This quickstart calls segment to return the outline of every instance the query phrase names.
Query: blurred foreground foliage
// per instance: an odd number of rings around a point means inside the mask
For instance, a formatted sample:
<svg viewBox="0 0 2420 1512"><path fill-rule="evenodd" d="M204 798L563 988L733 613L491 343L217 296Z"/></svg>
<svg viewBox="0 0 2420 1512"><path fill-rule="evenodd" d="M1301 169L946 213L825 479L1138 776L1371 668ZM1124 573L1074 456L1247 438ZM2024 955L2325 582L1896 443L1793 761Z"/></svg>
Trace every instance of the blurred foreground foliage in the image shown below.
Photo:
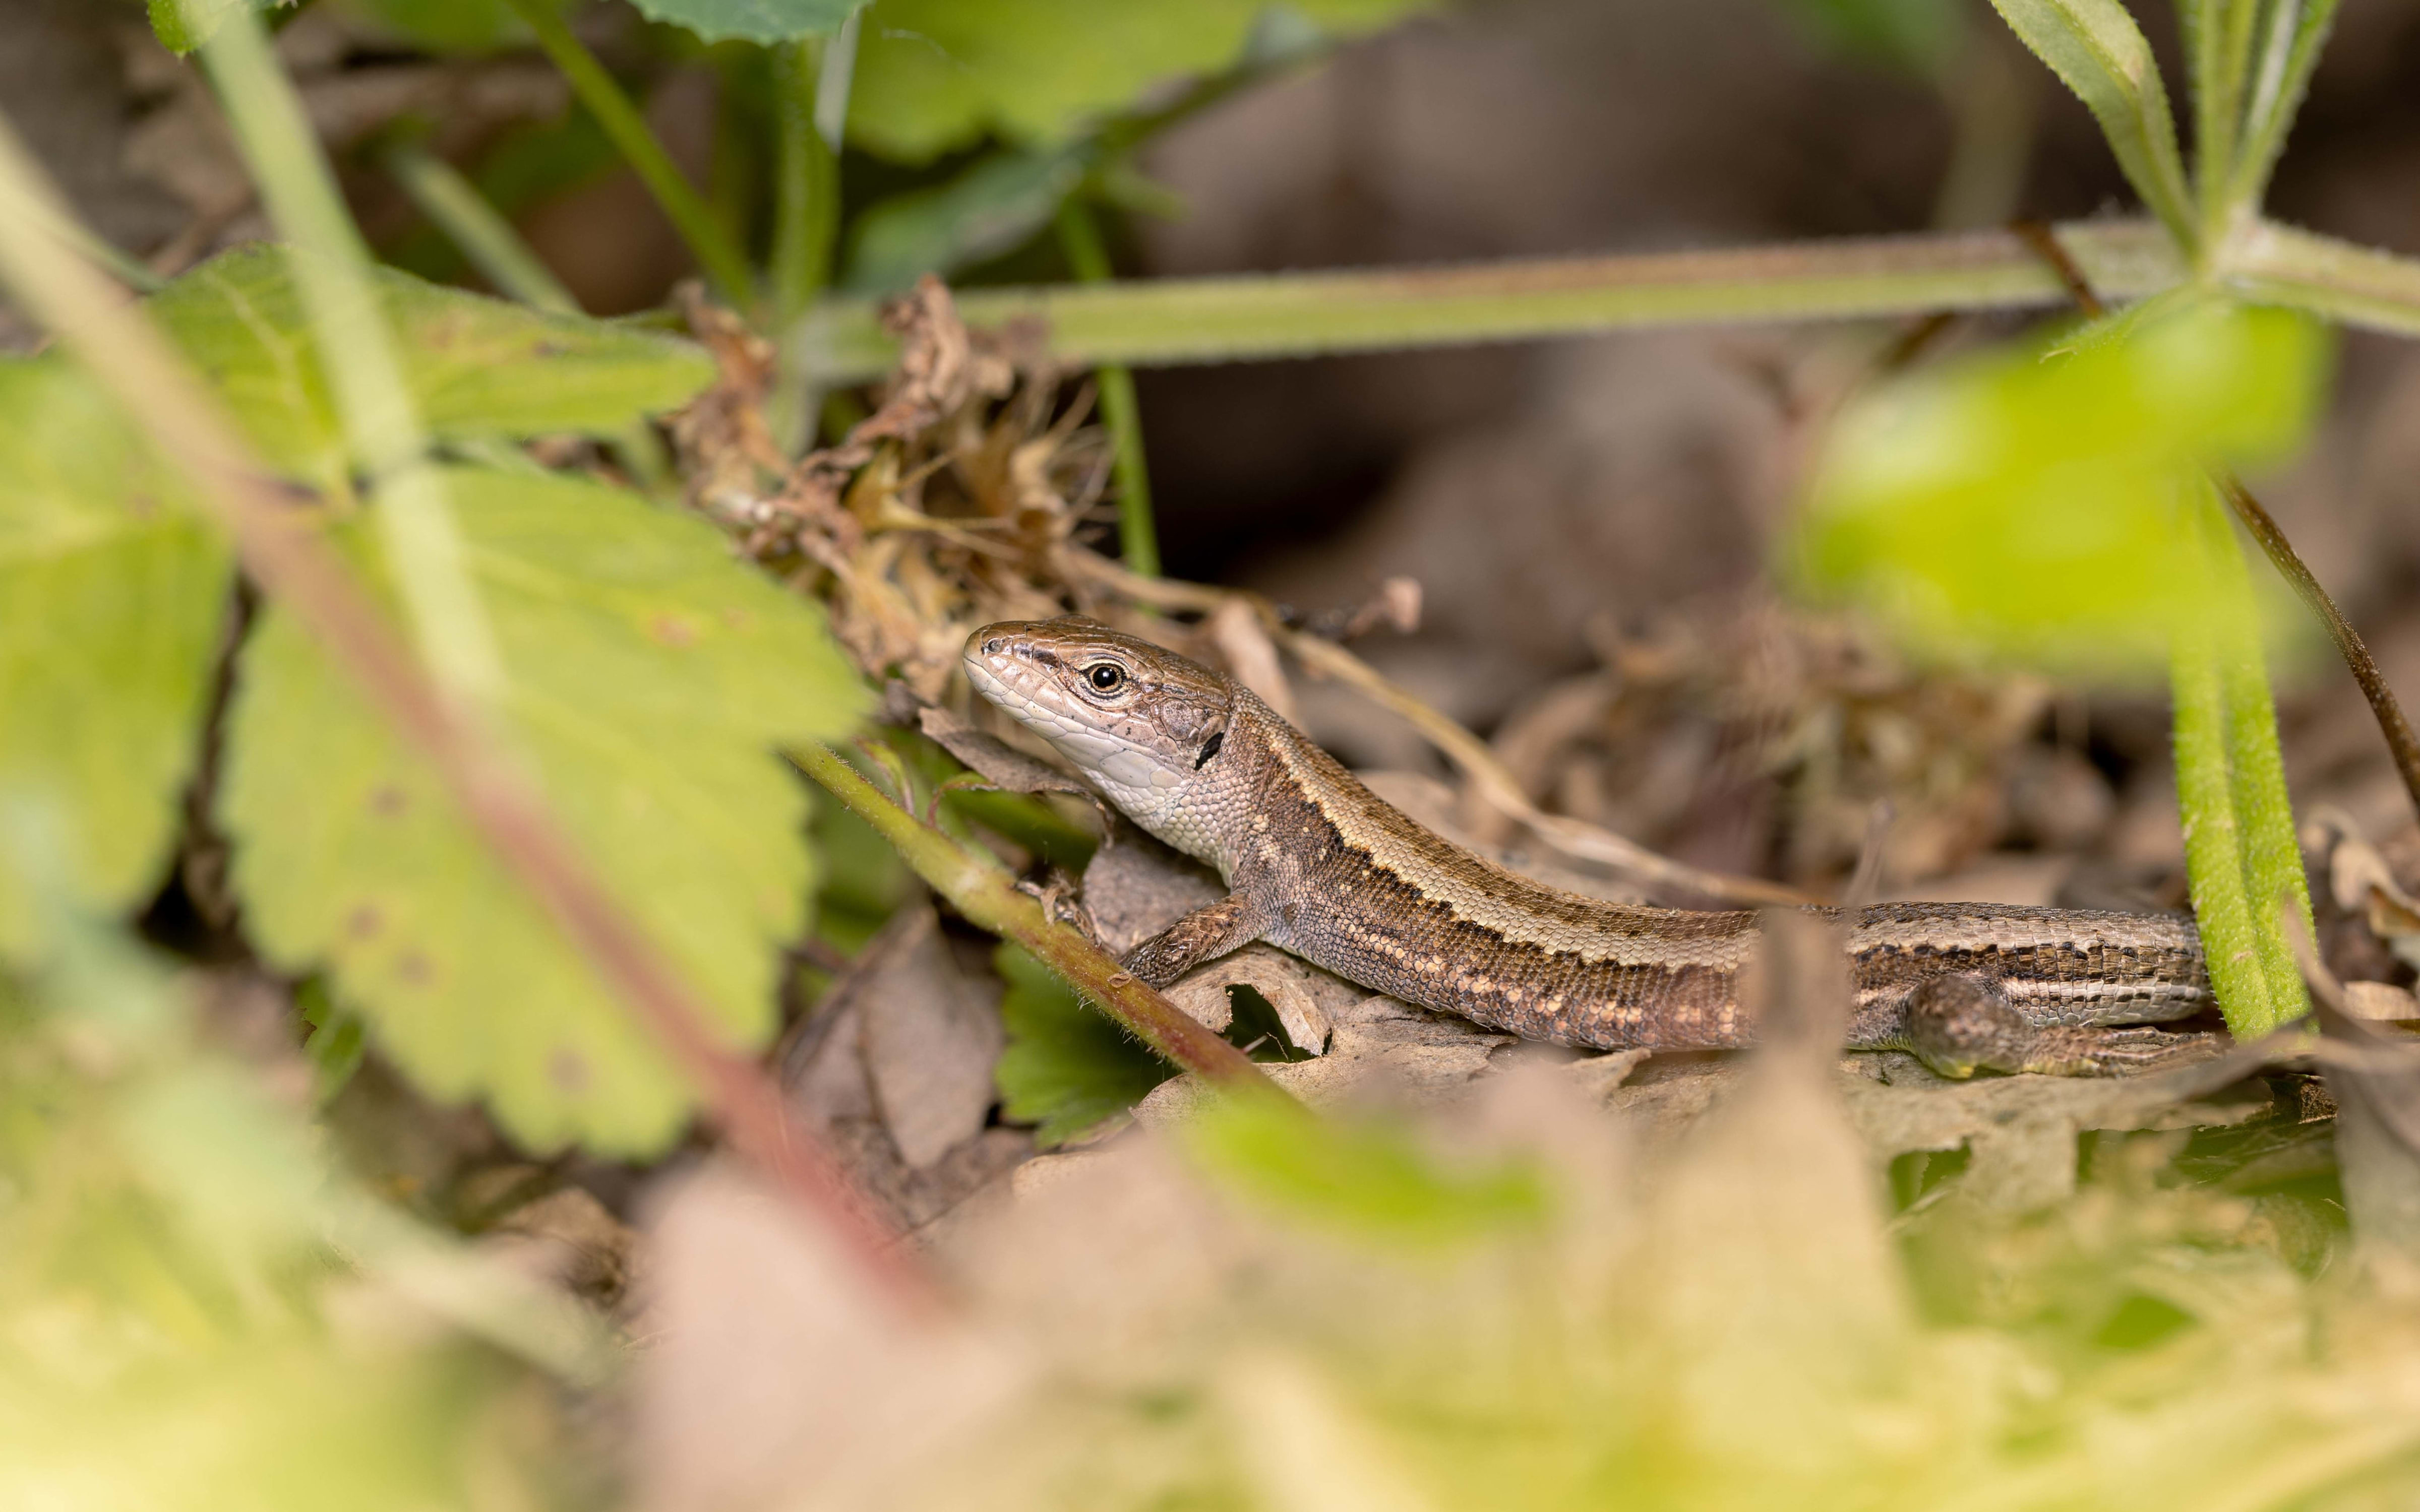
<svg viewBox="0 0 2420 1512"><path fill-rule="evenodd" d="M1997 349L1882 385L1852 405L1835 429L1809 497L1803 570L1820 588L1851 594L1885 618L1912 650L1935 656L1975 655L2101 678L2165 671L2180 620L2213 609L2199 575L2176 566L2194 548L2203 467L2256 468L2284 460L2304 442L2321 408L2334 348L2324 330L2304 316L2207 300L2169 308L2148 307L2009 349Z"/></svg>
<svg viewBox="0 0 2420 1512"><path fill-rule="evenodd" d="M583 1323L549 1292L370 1200L326 1159L294 1060L265 1068L222 1049L198 1011L202 999L233 984L178 978L96 927L66 922L40 969L15 984L0 978L0 1504L29 1509L182 1508L200 1512L540 1505L563 1475L549 1389L530 1366L457 1324L461 1315L518 1311L558 1349L553 1363L581 1369L595 1357Z"/></svg>

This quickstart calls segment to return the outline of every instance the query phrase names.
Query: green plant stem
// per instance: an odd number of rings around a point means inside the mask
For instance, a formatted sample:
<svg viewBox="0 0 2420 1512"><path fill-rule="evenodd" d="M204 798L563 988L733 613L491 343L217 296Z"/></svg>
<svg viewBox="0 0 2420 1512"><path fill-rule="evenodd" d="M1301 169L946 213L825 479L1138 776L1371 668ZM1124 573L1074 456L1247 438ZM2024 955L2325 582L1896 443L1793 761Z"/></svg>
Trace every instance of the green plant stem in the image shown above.
<svg viewBox="0 0 2420 1512"><path fill-rule="evenodd" d="M458 248L500 293L538 309L566 314L581 314L577 301L519 236L513 227L463 175L416 143L402 143L384 155L386 166L424 215ZM660 440L645 421L635 421L619 431L614 441L634 476L649 492L663 492L673 481L672 463Z"/></svg>
<svg viewBox="0 0 2420 1512"><path fill-rule="evenodd" d="M2210 980L2228 1028L2241 1042L2256 1038L2277 1025L2255 924L2246 892L2227 753L2226 710L2216 648L2201 627L2180 628L2172 650L2171 685L2174 705L2173 753L2191 895Z"/></svg>
<svg viewBox="0 0 2420 1512"><path fill-rule="evenodd" d="M2221 692L2226 702L2227 760L2247 900L2253 914L2274 1026L2308 1012L2307 994L2288 942L2277 924L2280 901L2288 902L2305 931L2317 935L2310 898L2285 776L2275 710L2257 629L2256 608L2239 543L2214 488L2204 485L2196 507L2217 615L2214 624Z"/></svg>
<svg viewBox="0 0 2420 1512"><path fill-rule="evenodd" d="M1160 563L1139 406L1131 370L1124 363L1109 363L1097 366L1096 378L1103 415L1113 438L1122 558L1128 569L1146 577L1157 577ZM1056 227L1063 250L1079 283L1106 286L1113 279L1109 258L1090 208L1078 196L1070 196L1060 208Z"/></svg>
<svg viewBox="0 0 2420 1512"><path fill-rule="evenodd" d="M824 47L820 39L807 39L776 52L774 62L777 81L778 150L775 218L770 270L778 329L784 328L811 304L829 280L833 239L838 228L838 167L834 152L816 128L815 114Z"/></svg>
<svg viewBox="0 0 2420 1512"><path fill-rule="evenodd" d="M2010 309L2056 305L2068 298L2063 285L2022 238L2000 230L1656 255L1507 261L1456 266L963 290L956 301L969 323L996 329L1021 322L1049 359L1076 367L1112 363L1155 366L1516 340L1612 330L1706 323L1848 318L1924 314L1942 309ZM2118 300L2151 295L2180 283L2188 271L2154 221L2062 224L2055 233L2098 288ZM880 328L876 300L851 298L823 301L799 329L799 365L824 382L863 382L890 370L898 348ZM2420 291L2409 316L2420 331Z"/></svg>
<svg viewBox="0 0 2420 1512"><path fill-rule="evenodd" d="M633 102L547 0L504 0L530 29L574 92L641 179L719 292L737 308L748 309L752 301L753 278L744 255L718 224L710 208L657 139Z"/></svg>
<svg viewBox="0 0 2420 1512"><path fill-rule="evenodd" d="M2267 221L2258 221L2239 228L2225 250L2220 269L2225 284L2246 301L2296 307L2339 323L2408 337L2420 336L2420 261Z"/></svg>
<svg viewBox="0 0 2420 1512"><path fill-rule="evenodd" d="M2211 486L2197 479L2190 484L2178 564L2199 583L2198 611L2176 629L2172 660L2177 780L2191 887L2210 975L2229 1028L2241 1040L2254 1038L2303 1014L2308 1002L2276 909L2285 901L2306 930L2311 927L2310 904L2285 782L2273 705L2262 660L2248 579L2227 517Z"/></svg>
<svg viewBox="0 0 2420 1512"><path fill-rule="evenodd" d="M774 330L786 332L808 308L829 282L840 220L838 160L817 125L818 92L829 49L820 39L808 39L776 51L773 60L778 124L776 192L770 270ZM812 443L815 387L800 374L786 344L767 409L775 443L793 455Z"/></svg>
<svg viewBox="0 0 2420 1512"><path fill-rule="evenodd" d="M1111 362L1152 367L1569 336L1601 331L1720 323L1838 319L2055 306L2068 299L2066 287L2021 237L1998 231L1806 243L1672 255L1505 262L1448 267L965 290L956 296L961 316L980 328L1021 327L1038 355L1076 367ZM2420 336L2420 261L2264 221L2242 226L2220 252L2212 277L2245 301L2300 308L2343 323L2393 334ZM2141 300L2183 285L2189 272L2157 223L2143 220L2059 224L2054 233L2097 289L2113 301ZM792 357L819 383L866 382L889 371L898 357L871 298L824 300L796 328Z"/></svg>
<svg viewBox="0 0 2420 1512"><path fill-rule="evenodd" d="M97 264L137 293L151 293L163 286L166 281L144 264L77 223L54 219L37 211L37 223L88 261Z"/></svg>
<svg viewBox="0 0 2420 1512"><path fill-rule="evenodd" d="M383 156L384 165L420 211L449 239L489 283L506 297L538 309L568 314L582 313L576 300L514 230L510 223L489 204L462 174L416 142L393 146Z"/></svg>
<svg viewBox="0 0 2420 1512"><path fill-rule="evenodd" d="M974 925L1021 945L1170 1062L1208 1081L1234 1088L1276 1090L1246 1056L1126 971L1075 930L1049 921L1038 901L1016 888L1016 879L995 863L978 856L891 799L828 747L813 745L794 748L790 756L809 776L884 837L921 877Z"/></svg>
<svg viewBox="0 0 2420 1512"><path fill-rule="evenodd" d="M230 11L201 54L264 203L299 252L293 260L321 364L330 379L354 462L370 480L379 506L372 513L422 660L446 696L476 710L492 703L504 685L504 673L483 605L473 584L440 470L430 465L422 428L369 279L370 255L346 207L298 97L249 8Z"/></svg>

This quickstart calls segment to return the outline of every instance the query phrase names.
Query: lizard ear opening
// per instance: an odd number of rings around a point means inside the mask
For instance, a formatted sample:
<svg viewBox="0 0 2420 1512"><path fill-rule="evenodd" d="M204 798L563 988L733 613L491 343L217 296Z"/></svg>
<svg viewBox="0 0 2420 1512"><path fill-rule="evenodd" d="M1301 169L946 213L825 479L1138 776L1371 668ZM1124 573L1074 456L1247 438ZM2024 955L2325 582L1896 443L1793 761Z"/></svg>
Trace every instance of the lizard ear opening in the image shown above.
<svg viewBox="0 0 2420 1512"><path fill-rule="evenodd" d="M1202 748L1193 766L1197 772L1202 769L1212 758L1218 755L1223 745L1224 733L1222 729L1213 733Z"/></svg>

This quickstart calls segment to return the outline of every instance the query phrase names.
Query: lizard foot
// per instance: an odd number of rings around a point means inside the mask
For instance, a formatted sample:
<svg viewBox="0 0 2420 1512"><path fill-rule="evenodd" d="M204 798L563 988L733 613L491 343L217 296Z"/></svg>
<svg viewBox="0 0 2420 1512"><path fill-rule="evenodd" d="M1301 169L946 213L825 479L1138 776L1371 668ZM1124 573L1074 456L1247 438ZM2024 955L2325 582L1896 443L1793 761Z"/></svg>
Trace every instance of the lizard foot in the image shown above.
<svg viewBox="0 0 2420 1512"><path fill-rule="evenodd" d="M1922 983L1910 1002L1906 1022L1910 1048L1932 1072L1952 1079L1965 1079L1979 1070L2073 1076L2121 1075L2144 1072L2206 1053L2215 1036L2180 1033L2150 1027L2035 1026L2028 1024L1997 984L1978 975L1957 973Z"/></svg>

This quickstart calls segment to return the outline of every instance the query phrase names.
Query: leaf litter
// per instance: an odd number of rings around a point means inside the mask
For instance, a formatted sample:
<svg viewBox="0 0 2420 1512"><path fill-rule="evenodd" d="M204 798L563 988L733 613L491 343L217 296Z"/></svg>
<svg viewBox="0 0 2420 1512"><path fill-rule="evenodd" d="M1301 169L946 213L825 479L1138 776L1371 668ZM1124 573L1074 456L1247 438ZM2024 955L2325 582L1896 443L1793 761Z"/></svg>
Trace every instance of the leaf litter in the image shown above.
<svg viewBox="0 0 2420 1512"><path fill-rule="evenodd" d="M946 1320L883 1328L855 1284L737 1176L700 1174L661 1211L644 1270L659 1291L639 1409L642 1473L663 1506L1430 1507L1526 1505L2355 1506L2408 1493L2420 1473L2420 1261L2396 1246L2350 1247L2325 1132L2334 1103L2288 1047L2259 1046L2126 1080L2004 1077L1947 1084L1901 1054L1838 1056L1815 1027L1745 1056L1575 1056L1373 995L1281 953L1255 948L1202 969L1171 995L1203 1022L1237 1034L1241 985L1273 1004L1286 1042L1264 1069L1331 1121L1257 1123L1167 1071L1022 953L1002 947L1001 1114L1061 1151L1005 1163L914 1231L960 1304ZM1605 640L1606 665L1543 694L1497 737L1505 762L1551 801L1685 842L1710 778L1792 789L1792 820L1757 813L1789 868L1813 880L1852 856L1876 795L1914 795L1884 871L1954 891L2006 867L2012 841L2101 857L2006 884L2072 902L2158 903L2173 842L2134 818L2164 798L2124 791L2035 732L2058 713L2049 688L1908 670L1844 626L1773 609L1719 630L1688 621ZM1060 378L1037 370L933 401L950 347L878 413L931 412L851 456L848 482L804 488L753 463L716 507L752 552L802 587L831 591L844 640L868 672L899 676L889 716L974 769L983 784L1087 821L1051 767L950 684L963 634L993 617L1082 610L1287 690L1258 615L1171 620L1121 592L1088 543L1102 522L1098 442L1037 396ZM1110 818L1080 879L1089 924L1115 950L1218 895L1216 878ZM912 906L797 1031L820 1040L807 1103L880 1120L864 1046L865 984L898 972L898 938L935 938ZM1575 870L1426 772L1390 772L1373 782L1434 826L1547 880L1612 898L1655 897L1638 879ZM2346 830L2333 856L2342 905L2389 978L2409 894L2382 853ZM1766 972L1775 1001L1821 1016L1838 972L1803 946ZM1699 780L1612 779L1615 764L1662 760ZM1021 865L1033 856L981 825L966 830ZM906 333L948 316L927 288ZM1589 810L1613 791L1660 808Z"/></svg>

